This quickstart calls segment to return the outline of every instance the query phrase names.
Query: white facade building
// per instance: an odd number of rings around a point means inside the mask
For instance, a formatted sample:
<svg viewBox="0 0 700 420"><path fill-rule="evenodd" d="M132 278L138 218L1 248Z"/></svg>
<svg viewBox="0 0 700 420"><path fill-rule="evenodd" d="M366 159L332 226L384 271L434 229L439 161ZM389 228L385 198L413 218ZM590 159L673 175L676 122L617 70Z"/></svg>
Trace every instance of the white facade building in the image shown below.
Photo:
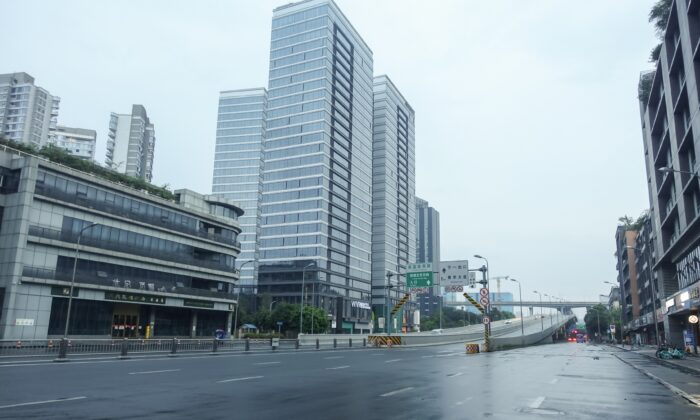
<svg viewBox="0 0 700 420"><path fill-rule="evenodd" d="M34 84L34 78L27 73L19 72L20 73L0 74L0 134L15 142L22 143L40 148L46 145L54 135L56 129L60 98L52 95L46 90Z"/></svg>
<svg viewBox="0 0 700 420"><path fill-rule="evenodd" d="M55 135L52 141L53 144L65 150L69 153L77 157L87 160L94 160L96 143L96 131L87 129L68 127L58 125Z"/></svg>
<svg viewBox="0 0 700 420"><path fill-rule="evenodd" d="M112 113L110 119L105 163L109 168L127 175L142 178L149 182L151 182L155 143L154 125L150 121L143 105L133 105L131 114L122 114Z"/></svg>

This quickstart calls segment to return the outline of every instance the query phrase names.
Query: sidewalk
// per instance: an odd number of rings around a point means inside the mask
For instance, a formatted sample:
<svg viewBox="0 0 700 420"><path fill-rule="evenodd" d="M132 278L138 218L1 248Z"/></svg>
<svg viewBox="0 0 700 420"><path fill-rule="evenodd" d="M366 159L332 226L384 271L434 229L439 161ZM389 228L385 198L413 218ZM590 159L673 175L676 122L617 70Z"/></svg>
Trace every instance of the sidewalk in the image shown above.
<svg viewBox="0 0 700 420"><path fill-rule="evenodd" d="M638 354L654 360L663 365L682 369L686 369L691 373L700 374L700 357L693 354L687 355L685 359L673 359L665 360L656 357L656 353L657 347L653 345L645 345L631 349L630 346L610 345L610 346L629 352Z"/></svg>

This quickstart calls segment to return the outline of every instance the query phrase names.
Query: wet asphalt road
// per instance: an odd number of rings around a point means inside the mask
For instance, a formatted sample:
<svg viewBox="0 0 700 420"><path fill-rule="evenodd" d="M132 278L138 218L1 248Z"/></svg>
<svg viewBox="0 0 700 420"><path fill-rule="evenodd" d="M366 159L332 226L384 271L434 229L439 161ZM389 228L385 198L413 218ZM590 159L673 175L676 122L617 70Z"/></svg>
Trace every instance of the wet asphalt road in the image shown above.
<svg viewBox="0 0 700 420"><path fill-rule="evenodd" d="M532 419L555 418L580 419L679 419L700 418L700 410L615 356L615 351L609 348L575 343L564 343L477 355L463 355L463 346L457 345L396 349L369 349L209 356L120 360L102 360L62 363L32 363L24 365L0 365L0 418L69 418L74 419L125 418L328 419Z"/></svg>

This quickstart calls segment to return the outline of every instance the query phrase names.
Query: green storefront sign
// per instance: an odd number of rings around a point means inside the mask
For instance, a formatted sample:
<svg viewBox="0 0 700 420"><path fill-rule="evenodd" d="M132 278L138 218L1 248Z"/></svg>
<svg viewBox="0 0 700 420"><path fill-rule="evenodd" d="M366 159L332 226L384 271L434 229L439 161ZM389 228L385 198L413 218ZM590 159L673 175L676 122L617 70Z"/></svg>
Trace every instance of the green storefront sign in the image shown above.
<svg viewBox="0 0 700 420"><path fill-rule="evenodd" d="M410 272L406 273L406 281L407 287L411 288L422 287L429 287L433 285L433 271L425 271L423 272Z"/></svg>
<svg viewBox="0 0 700 420"><path fill-rule="evenodd" d="M183 306L202 308L209 308L213 309L214 307L214 302L212 302L196 300L185 299L183 304L185 305Z"/></svg>
<svg viewBox="0 0 700 420"><path fill-rule="evenodd" d="M127 302L153 304L165 304L165 297L147 295L127 293L113 292L105 292L105 300L122 301Z"/></svg>

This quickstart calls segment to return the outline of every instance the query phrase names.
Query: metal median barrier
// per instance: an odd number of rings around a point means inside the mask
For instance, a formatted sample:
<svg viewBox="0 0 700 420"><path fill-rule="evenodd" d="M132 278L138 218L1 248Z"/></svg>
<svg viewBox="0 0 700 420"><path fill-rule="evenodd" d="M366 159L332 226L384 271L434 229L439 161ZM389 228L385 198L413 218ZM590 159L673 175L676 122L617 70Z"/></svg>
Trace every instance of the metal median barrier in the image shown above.
<svg viewBox="0 0 700 420"><path fill-rule="evenodd" d="M144 355L155 354L172 355L191 353L207 353L211 354L228 352L283 351L297 350L367 347L367 340L363 339L358 341L351 338L338 338L316 339L314 343L301 345L298 339L221 339L205 338L195 339L165 338L157 339L75 339L19 340L0 340L0 361L21 358L28 358L45 356L54 358L58 361L65 360L69 357L74 356L78 357L92 355L111 355L124 358L130 355Z"/></svg>

